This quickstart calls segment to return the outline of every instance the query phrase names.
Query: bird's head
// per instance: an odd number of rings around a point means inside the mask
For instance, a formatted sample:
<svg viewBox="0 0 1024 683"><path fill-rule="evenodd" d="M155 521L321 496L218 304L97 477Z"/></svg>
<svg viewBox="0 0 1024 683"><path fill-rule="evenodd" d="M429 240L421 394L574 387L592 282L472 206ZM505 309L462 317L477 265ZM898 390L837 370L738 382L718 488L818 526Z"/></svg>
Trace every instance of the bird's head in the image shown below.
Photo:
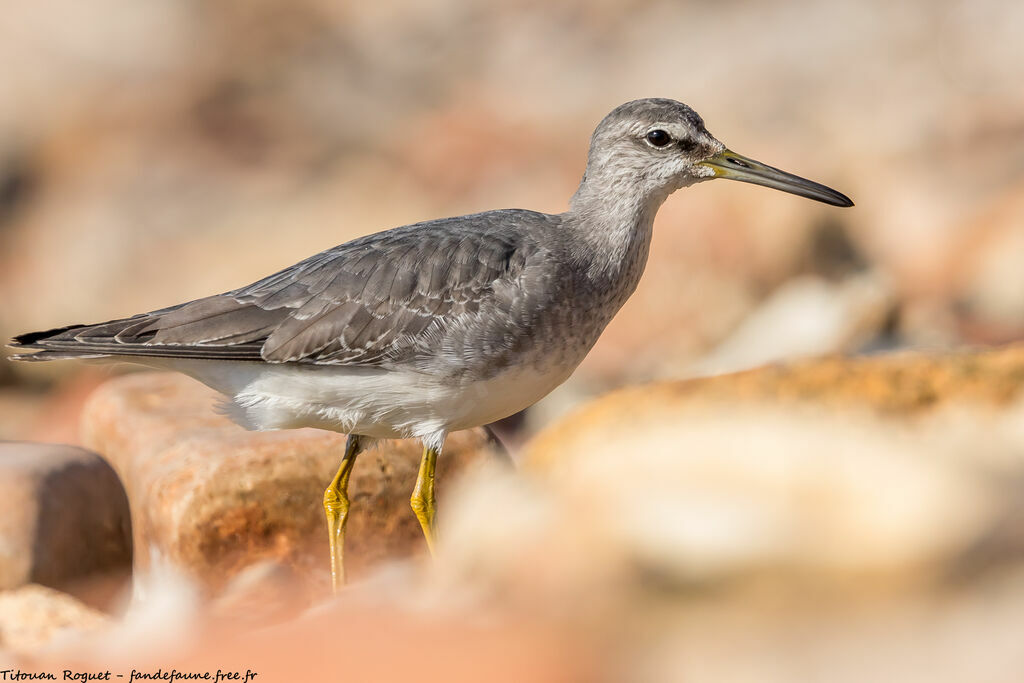
<svg viewBox="0 0 1024 683"><path fill-rule="evenodd" d="M585 180L589 178L597 185L606 185L630 178L639 183L646 194L663 197L679 188L714 178L723 178L762 185L837 206L852 206L853 202L846 196L828 187L780 170L731 151L708 132L701 117L687 105L668 99L643 99L626 103L616 108L601 121L592 137ZM592 188L600 192L610 188Z"/></svg>

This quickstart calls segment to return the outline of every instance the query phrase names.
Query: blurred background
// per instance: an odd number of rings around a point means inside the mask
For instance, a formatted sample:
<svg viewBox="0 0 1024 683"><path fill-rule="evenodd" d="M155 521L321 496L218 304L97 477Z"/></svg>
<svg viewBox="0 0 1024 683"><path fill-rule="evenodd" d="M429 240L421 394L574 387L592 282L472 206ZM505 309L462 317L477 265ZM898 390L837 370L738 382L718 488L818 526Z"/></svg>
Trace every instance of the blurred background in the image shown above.
<svg viewBox="0 0 1024 683"><path fill-rule="evenodd" d="M800 3L776 1L705 3L650 0L546 3L457 1L368 3L254 0L210 3L47 0L10 6L0 24L0 57L8 66L0 91L0 335L125 316L239 286L352 237L420 220L508 206L562 212L582 173L589 135L602 116L623 101L644 96L674 97L698 109L712 133L736 151L838 188L856 200L856 209L841 211L770 190L731 183L707 183L672 196L658 215L650 264L637 292L566 387L533 410L522 427L529 433L585 397L631 382L725 371L783 357L906 346L932 348L1011 341L1024 334L1024 274L1017 255L1024 246L1024 87L1024 5L1006 0ZM27 366L2 363L1 437L73 441L73 406L99 371L77 362Z"/></svg>
<svg viewBox="0 0 1024 683"><path fill-rule="evenodd" d="M119 317L234 288L355 236L431 218L509 207L561 212L580 179L593 126L612 108L630 99L655 96L679 99L699 111L713 135L742 154L837 188L857 203L847 211L740 183L708 182L672 195L658 215L649 266L638 290L567 385L504 427L508 441L517 445L573 407L612 389L653 380L706 376L782 360L827 354L1000 345L1024 337L1024 3L1009 0L789 1L567 0L333 2L329 0L148 0L49 0L6 5L0 25L0 278L0 335ZM0 438L78 443L78 413L87 394L110 374L125 371L80 363L0 364ZM730 662L727 640L701 634L692 625L710 614L700 609L672 633L701 646L705 673ZM819 663L854 661L861 651L842 640L848 612L831 619ZM930 621L932 611L896 605L899 639ZM810 617L788 632L780 647L791 653L822 623ZM935 638L943 643L971 629L972 601ZM740 600L729 604L727 635L749 626ZM752 671L776 652L765 644L750 665ZM858 623L880 643L893 640L864 621ZM1000 613L1000 633L1012 632L1013 614ZM920 651L904 663L911 673L928 655ZM763 633L750 626L749 644Z"/></svg>

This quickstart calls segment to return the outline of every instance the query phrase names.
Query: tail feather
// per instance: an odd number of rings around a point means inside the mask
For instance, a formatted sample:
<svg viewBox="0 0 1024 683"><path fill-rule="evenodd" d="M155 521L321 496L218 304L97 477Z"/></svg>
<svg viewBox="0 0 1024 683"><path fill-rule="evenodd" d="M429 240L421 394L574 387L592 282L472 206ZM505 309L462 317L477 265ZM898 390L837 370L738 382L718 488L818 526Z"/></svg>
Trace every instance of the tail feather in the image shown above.
<svg viewBox="0 0 1024 683"><path fill-rule="evenodd" d="M38 348L37 344L44 340L60 336L70 331L87 327L86 325L80 324L74 324L63 327L48 330L25 333L15 336L11 341L9 345L13 347Z"/></svg>
<svg viewBox="0 0 1024 683"><path fill-rule="evenodd" d="M259 357L261 342L255 342L225 346L193 344L153 343L158 329L148 330L158 319L158 314L166 313L166 309L155 314L147 314L89 325L76 324L49 330L26 333L14 337L8 345L17 352L11 356L11 360L33 362L70 359L90 359L116 357L171 357L219 360L251 360Z"/></svg>
<svg viewBox="0 0 1024 683"><path fill-rule="evenodd" d="M78 352L69 352L48 350L25 354L13 354L8 358L13 361L32 362L72 359L94 359L109 358L110 354L101 353L89 354Z"/></svg>
<svg viewBox="0 0 1024 683"><path fill-rule="evenodd" d="M48 330L23 334L14 338L9 345L16 351L15 360L42 361L72 358L143 357L262 361L263 346L270 333L283 321L288 319L291 312L289 308L264 309L255 304L240 301L226 293L130 317L92 324L79 324ZM33 355L22 351L37 351Z"/></svg>

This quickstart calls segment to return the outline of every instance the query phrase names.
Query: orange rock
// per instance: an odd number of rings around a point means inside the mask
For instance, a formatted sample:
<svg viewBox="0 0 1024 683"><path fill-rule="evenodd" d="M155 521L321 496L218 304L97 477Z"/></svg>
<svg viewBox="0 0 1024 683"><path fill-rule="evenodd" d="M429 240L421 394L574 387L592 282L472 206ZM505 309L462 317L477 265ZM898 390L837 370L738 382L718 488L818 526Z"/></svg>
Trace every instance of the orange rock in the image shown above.
<svg viewBox="0 0 1024 683"><path fill-rule="evenodd" d="M991 351L936 354L908 353L852 358L834 356L787 364L772 365L731 374L688 380L669 381L631 387L605 395L537 436L531 443L530 458L535 461L556 456L567 440L597 429L603 432L637 429L637 419L649 420L670 415L678 418L680 411L709 406L735 406L737 402L773 405L802 402L834 413L852 410L873 410L885 415L919 413L948 403L965 401L991 407L1005 406L1020 397L1024 382L1024 344Z"/></svg>
<svg viewBox="0 0 1024 683"><path fill-rule="evenodd" d="M110 466L94 453L70 446L23 443L0 443L0 500L4 503L0 517L0 589L17 587L30 582L54 586L85 577L126 567L132 559L128 503L124 490Z"/></svg>
<svg viewBox="0 0 1024 683"><path fill-rule="evenodd" d="M469 479L449 511L445 558L458 584L482 580L505 591L541 595L538 604L588 595L587 605L648 589L645 581L654 576L659 584L752 586L769 577L784 591L801 594L814 582L875 590L907 584L928 585L964 571L976 572L1014 556L1024 541L1019 520L1019 488L1012 484L1024 469L1019 454L1024 345L991 351L935 355L908 353L862 358L828 358L696 380L656 383L617 391L593 401L532 439L522 453L524 478L494 473Z"/></svg>
<svg viewBox="0 0 1024 683"><path fill-rule="evenodd" d="M96 391L83 412L82 440L109 459L124 481L131 505L136 552L136 571L149 569L156 563L165 561L211 589L218 589L243 568L262 561L280 562L318 589L326 586L329 565L322 495L340 463L345 436L313 429L260 432L248 432L215 411L216 393L181 375L162 373L138 373L114 379ZM360 455L348 488L352 504L346 547L347 569L356 576L379 562L421 552L425 547L419 526L408 505L420 457L420 445L413 441L387 441ZM453 434L438 465L439 499L453 474L486 450L486 439L481 431Z"/></svg>

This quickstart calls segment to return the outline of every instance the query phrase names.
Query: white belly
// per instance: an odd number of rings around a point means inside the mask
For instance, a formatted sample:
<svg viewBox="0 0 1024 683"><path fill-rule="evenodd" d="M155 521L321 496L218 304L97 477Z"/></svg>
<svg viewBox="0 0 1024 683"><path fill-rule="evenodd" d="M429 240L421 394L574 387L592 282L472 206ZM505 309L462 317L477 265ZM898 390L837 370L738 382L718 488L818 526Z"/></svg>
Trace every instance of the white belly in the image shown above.
<svg viewBox="0 0 1024 683"><path fill-rule="evenodd" d="M513 414L533 404L564 381L574 368L545 373L528 368L515 368L488 380L450 385L422 373L391 371L374 368L166 359L160 365L189 375L220 392L228 398L225 407L228 415L245 428L258 430L312 427L379 438L424 437L487 424Z"/></svg>

